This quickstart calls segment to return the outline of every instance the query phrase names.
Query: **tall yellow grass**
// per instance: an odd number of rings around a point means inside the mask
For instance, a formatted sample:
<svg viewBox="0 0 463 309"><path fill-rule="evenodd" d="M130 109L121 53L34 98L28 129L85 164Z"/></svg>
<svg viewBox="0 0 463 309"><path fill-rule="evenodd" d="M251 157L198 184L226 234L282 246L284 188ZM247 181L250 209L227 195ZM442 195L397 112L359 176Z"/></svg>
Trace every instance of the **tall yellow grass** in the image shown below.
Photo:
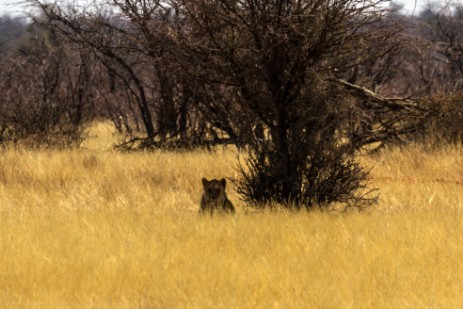
<svg viewBox="0 0 463 309"><path fill-rule="evenodd" d="M201 192L201 176L210 178L236 176L235 166L237 153L230 148L214 152L172 153L162 152L130 154L95 150L63 151L0 151L0 305L7 308L270 308L403 308L414 307L463 308L463 162L461 145L427 152L418 147L385 150L375 155L359 158L363 163L372 167L372 185L380 188L380 203L364 212L312 212L294 213L282 211L244 212L245 207L230 185L228 194L237 207L236 217L202 217L197 214Z"/></svg>

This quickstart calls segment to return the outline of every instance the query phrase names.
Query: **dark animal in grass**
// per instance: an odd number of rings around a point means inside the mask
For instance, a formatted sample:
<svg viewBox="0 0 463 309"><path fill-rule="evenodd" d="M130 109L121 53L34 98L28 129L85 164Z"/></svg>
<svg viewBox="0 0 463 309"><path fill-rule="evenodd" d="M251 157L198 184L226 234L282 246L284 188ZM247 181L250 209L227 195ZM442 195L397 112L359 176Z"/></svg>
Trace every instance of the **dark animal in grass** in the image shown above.
<svg viewBox="0 0 463 309"><path fill-rule="evenodd" d="M219 180L215 179L210 180L210 181L203 177L202 181L204 192L202 196L200 206L199 213L204 214L208 214L212 215L214 212L221 213L228 213L233 214L235 213L235 209L233 205L229 200L226 195L225 191L226 185L226 180L224 179Z"/></svg>

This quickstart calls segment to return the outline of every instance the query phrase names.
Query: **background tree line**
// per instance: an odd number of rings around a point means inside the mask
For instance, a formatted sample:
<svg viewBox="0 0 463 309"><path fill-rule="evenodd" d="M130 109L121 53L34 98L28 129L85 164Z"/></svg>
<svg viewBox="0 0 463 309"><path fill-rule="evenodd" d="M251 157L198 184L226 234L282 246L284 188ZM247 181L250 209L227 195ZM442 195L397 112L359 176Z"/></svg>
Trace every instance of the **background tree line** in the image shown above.
<svg viewBox="0 0 463 309"><path fill-rule="evenodd" d="M462 7L428 8L418 17L402 16L396 7L385 8L382 1L338 0L334 1L246 0L195 1L189 0L154 1L132 0L107 0L84 8L71 4L28 0L39 11L27 25L4 17L0 24L20 31L1 41L0 70L0 142L5 146L18 142L32 145L67 146L79 144L85 124L96 119L108 119L130 138L118 146L129 149L209 147L220 144L235 144L249 153L249 160L243 164L241 180L235 180L239 192L249 201L258 204L271 202L308 207L339 201L358 205L375 199L365 194L368 173L355 161L354 153L367 146L423 140L433 135L440 141L461 141L463 136L462 96L463 66L462 33L463 11Z"/></svg>

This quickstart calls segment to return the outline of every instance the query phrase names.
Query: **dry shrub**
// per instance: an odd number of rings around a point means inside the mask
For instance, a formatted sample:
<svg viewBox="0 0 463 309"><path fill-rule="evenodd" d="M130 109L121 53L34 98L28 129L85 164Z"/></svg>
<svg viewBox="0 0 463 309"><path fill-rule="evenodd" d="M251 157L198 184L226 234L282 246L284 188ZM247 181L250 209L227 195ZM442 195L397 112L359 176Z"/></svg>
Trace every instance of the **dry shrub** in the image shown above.
<svg viewBox="0 0 463 309"><path fill-rule="evenodd" d="M425 143L434 146L439 146L446 143L459 143L463 142L463 92L457 92L459 93L445 94L438 94L425 98L424 102L428 107L430 111L424 122L423 129L417 133L416 139Z"/></svg>

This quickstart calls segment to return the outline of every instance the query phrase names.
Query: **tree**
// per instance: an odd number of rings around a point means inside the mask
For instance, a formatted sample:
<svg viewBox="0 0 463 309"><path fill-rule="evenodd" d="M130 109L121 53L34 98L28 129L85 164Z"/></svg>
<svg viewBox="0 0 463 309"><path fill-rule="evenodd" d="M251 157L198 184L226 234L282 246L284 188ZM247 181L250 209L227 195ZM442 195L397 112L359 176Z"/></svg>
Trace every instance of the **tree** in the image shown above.
<svg viewBox="0 0 463 309"><path fill-rule="evenodd" d="M423 23L422 31L423 35L430 41L436 45L438 57L445 59L445 62L448 67L450 73L448 77L452 87L451 91L461 91L463 88L463 34L461 30L463 26L463 6L459 5L455 5L448 2L444 7L437 7L430 4L426 10L421 15L422 25Z"/></svg>
<svg viewBox="0 0 463 309"><path fill-rule="evenodd" d="M180 16L185 18L190 28L187 33L178 33L178 40L186 68L191 75L212 85L221 85L214 88L219 92L224 87L230 88L233 95L232 106L223 104L217 107L225 111L233 109L232 122L240 127L239 131L249 130L249 120L262 126L265 133L257 139L254 134L242 135L248 137L249 162L241 169L242 180L237 181L238 189L248 201L259 204L271 201L288 205L297 205L308 207L339 201L346 202L356 202L369 200L357 190L364 187L367 174L355 161L352 156L354 149L348 141L343 141L342 127L348 117L348 100L343 99L342 90L336 81L346 71L373 58L378 57L387 51L372 48L373 44L389 40L395 32L380 26L386 12L381 5L383 1L338 0L332 1L299 1L291 0L195 1L184 0L171 2Z"/></svg>
<svg viewBox="0 0 463 309"><path fill-rule="evenodd" d="M161 147L188 147L203 143L207 132L203 128L203 118L195 100L198 96L194 95L196 87L176 64L173 50L176 46L168 32L177 27L175 23L176 16L172 14L172 8L166 5L166 1L116 0L105 1L104 9L95 6L90 9L79 9L75 6L64 3L35 0L28 0L31 5L38 7L47 18L54 29L69 41L76 44L78 48L90 50L107 71L105 80L109 80L109 89L104 90L109 114L118 128L122 128L120 122L121 118L129 134L137 130L135 137L122 146L130 148ZM140 118L143 129L138 131ZM125 106L120 102L125 99ZM129 120L129 115L136 116Z"/></svg>
<svg viewBox="0 0 463 309"><path fill-rule="evenodd" d="M447 1L443 6L439 7L436 5L429 4L426 10L420 16L422 26L421 29L422 36L427 39L432 48L434 63L438 63L439 70L433 68L434 77L432 82L436 84L441 93L436 94L427 98L431 107L434 111L434 117L426 124L432 132L435 139L434 143L440 144L448 142L454 142L461 143L463 140L463 35L462 31L463 23L463 5ZM429 66L429 62L424 65Z"/></svg>
<svg viewBox="0 0 463 309"><path fill-rule="evenodd" d="M16 42L17 48L12 48L1 58L0 85L1 96L0 101L1 116L0 121L0 142L5 146L12 142L24 144L31 146L46 146L61 147L74 146L81 141L82 126L86 122L91 120L88 110L93 94L88 81L91 80L89 62L83 53L74 53L71 46L67 45L54 30L32 22L27 29L27 33Z"/></svg>

